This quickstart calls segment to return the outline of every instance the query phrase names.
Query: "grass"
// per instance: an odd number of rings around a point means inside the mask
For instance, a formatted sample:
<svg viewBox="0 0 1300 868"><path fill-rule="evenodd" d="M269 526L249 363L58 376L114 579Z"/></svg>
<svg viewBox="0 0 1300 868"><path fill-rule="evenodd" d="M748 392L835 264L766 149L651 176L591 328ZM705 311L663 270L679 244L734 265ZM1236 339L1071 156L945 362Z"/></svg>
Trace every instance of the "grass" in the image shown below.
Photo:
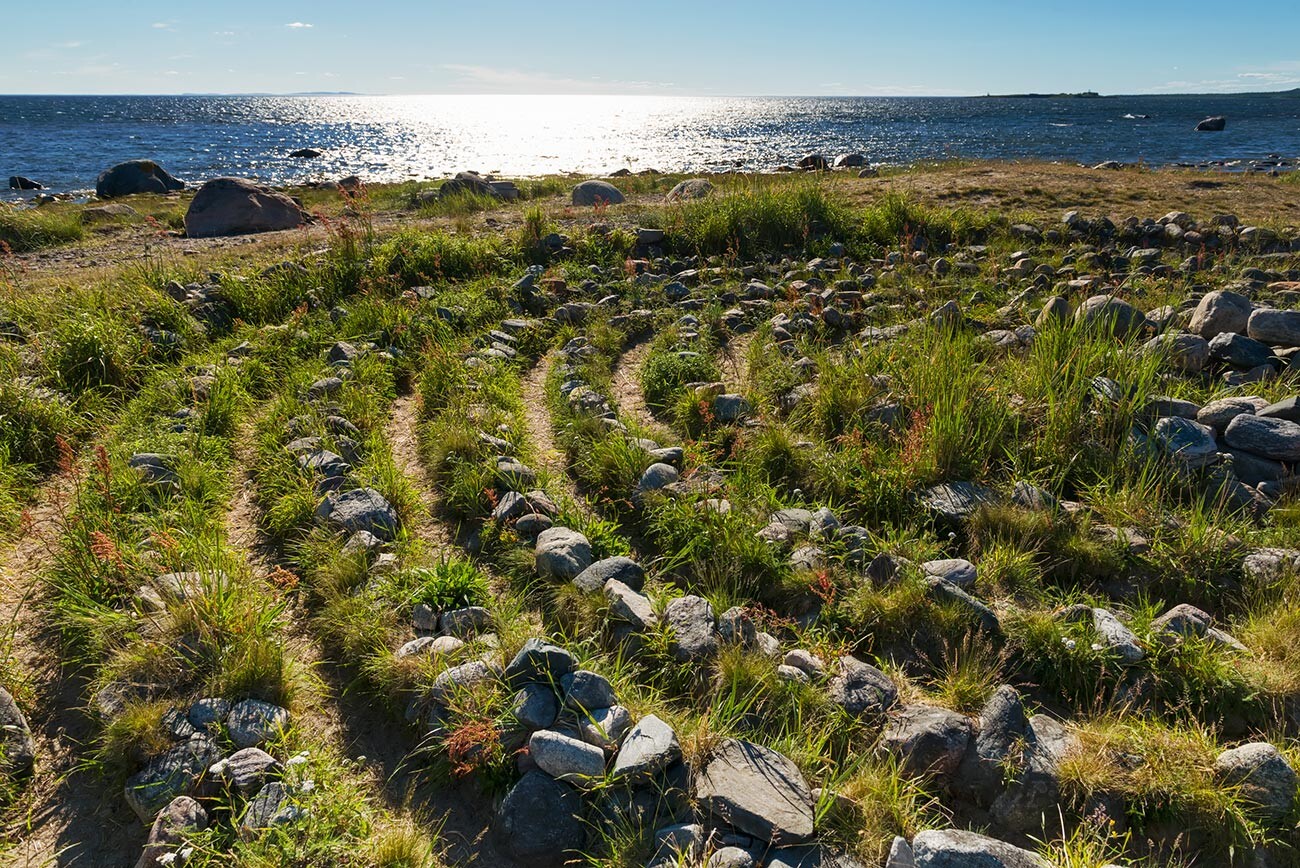
<svg viewBox="0 0 1300 868"><path fill-rule="evenodd" d="M0 249L20 254L73 243L81 240L85 235L85 230L78 214L59 210L46 211L42 209L28 210L19 210L11 208L0 208Z"/></svg>

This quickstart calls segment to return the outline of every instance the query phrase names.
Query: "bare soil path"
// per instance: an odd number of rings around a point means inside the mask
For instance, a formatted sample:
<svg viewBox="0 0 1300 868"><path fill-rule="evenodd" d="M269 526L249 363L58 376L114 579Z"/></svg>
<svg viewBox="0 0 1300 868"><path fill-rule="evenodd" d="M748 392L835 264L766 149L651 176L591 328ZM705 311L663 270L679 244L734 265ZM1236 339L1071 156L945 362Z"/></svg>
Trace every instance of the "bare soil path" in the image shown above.
<svg viewBox="0 0 1300 868"><path fill-rule="evenodd" d="M568 475L566 455L559 445L545 394L545 383L550 370L558 354L553 352L544 356L535 364L522 381L521 392L525 410L525 422L527 430L527 441L532 447L536 469L545 471L547 480L556 490L551 493L563 495L584 511L588 509L586 501L579 493L573 479Z"/></svg>
<svg viewBox="0 0 1300 868"><path fill-rule="evenodd" d="M645 402L639 375L651 350L652 341L649 336L628 348L620 357L613 372L611 389L613 398L624 421L632 421L648 432L666 432L663 425L657 420Z"/></svg>
<svg viewBox="0 0 1300 868"><path fill-rule="evenodd" d="M93 773L77 768L98 729L83 708L86 679L61 659L59 634L47 614L46 590L41 580L56 558L60 538L76 500L76 472L59 474L45 483L24 515L21 530L0 552L0 631L11 638L6 669L16 673L23 687L16 692L32 730L37 753L35 774L6 815L6 825L0 832L0 863L17 868L76 865L80 868L106 868L134 864L147 834L117 789Z"/></svg>
<svg viewBox="0 0 1300 868"><path fill-rule="evenodd" d="M439 554L451 554L455 549L454 534L443 521L438 519L439 494L420 456L418 435L419 415L418 397L413 394L405 394L398 397L392 405L386 436L395 465L412 483L420 497L421 509L416 526L411 530L416 537Z"/></svg>

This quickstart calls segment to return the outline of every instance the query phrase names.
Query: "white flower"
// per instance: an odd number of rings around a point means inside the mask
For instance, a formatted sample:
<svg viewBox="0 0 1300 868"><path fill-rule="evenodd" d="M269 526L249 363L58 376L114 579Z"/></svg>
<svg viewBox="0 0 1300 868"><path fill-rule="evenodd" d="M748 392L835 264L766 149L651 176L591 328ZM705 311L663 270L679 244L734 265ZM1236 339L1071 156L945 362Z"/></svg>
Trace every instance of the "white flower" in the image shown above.
<svg viewBox="0 0 1300 868"><path fill-rule="evenodd" d="M182 848L179 852L180 856L182 860L188 860L194 852L194 848L189 846Z"/></svg>
<svg viewBox="0 0 1300 868"><path fill-rule="evenodd" d="M305 793L312 792L315 788L315 783L311 778L303 781L300 787L301 791Z"/></svg>
<svg viewBox="0 0 1300 868"><path fill-rule="evenodd" d="M286 763L287 766L291 767L303 764L308 761L309 753L308 751L303 751L289 759Z"/></svg>
<svg viewBox="0 0 1300 868"><path fill-rule="evenodd" d="M1068 638L1064 638L1062 641L1065 647L1069 650L1074 650L1076 646L1076 640Z"/></svg>
<svg viewBox="0 0 1300 868"><path fill-rule="evenodd" d="M157 863L160 865L171 865L177 858L178 854L174 852L170 852L162 855L157 858Z"/></svg>

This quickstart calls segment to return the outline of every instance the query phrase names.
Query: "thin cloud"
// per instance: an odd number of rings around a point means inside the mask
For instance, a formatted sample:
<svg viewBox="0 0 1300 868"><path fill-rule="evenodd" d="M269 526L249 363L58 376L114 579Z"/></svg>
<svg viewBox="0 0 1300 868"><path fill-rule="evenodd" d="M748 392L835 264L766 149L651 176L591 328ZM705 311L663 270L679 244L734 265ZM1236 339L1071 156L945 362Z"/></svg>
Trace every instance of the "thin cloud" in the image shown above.
<svg viewBox="0 0 1300 868"><path fill-rule="evenodd" d="M294 22L284 25L288 28L293 29L310 29L314 27L314 25L310 23L298 22Z"/></svg>

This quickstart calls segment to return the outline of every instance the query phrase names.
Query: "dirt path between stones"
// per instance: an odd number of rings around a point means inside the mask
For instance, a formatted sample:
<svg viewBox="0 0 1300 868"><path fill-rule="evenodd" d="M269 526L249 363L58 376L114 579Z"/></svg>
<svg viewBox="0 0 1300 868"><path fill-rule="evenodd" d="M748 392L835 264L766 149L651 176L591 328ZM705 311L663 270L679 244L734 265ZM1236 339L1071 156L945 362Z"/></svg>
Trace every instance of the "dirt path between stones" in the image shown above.
<svg viewBox="0 0 1300 868"><path fill-rule="evenodd" d="M36 746L36 771L9 811L0 842L14 847L3 855L4 864L20 868L75 865L79 868L114 868L135 863L147 833L118 791L92 772L77 769L98 728L83 709L85 681L73 668L64 666L57 631L46 615L46 590L40 579L56 560L59 541L75 503L77 482L73 473L62 473L45 483L24 515L20 534L0 551L0 630L12 637L10 662L28 688L19 694Z"/></svg>
<svg viewBox="0 0 1300 868"><path fill-rule="evenodd" d="M416 526L412 530L414 535L440 555L450 555L456 550L454 534L438 517L440 497L419 453L418 427L419 419L417 395L407 394L398 397L392 406L386 435L395 466L414 486L420 498L421 509Z"/></svg>
<svg viewBox="0 0 1300 868"><path fill-rule="evenodd" d="M527 441L531 446L537 470L545 471L547 481L557 490L550 493L563 495L584 511L589 511L588 504L578 491L575 483L568 473L566 455L559 445L545 395L545 382L558 353L552 352L542 357L527 374L521 383L521 394L524 405Z"/></svg>
<svg viewBox="0 0 1300 868"><path fill-rule="evenodd" d="M612 397L622 417L649 432L665 432L664 426L657 420L645 402L640 382L640 372L651 350L652 339L647 337L628 348L618 359L612 376L611 387Z"/></svg>
<svg viewBox="0 0 1300 868"><path fill-rule="evenodd" d="M749 371L747 360L749 349L758 334L755 329L741 334L733 335L726 345L721 350L722 369L727 378L729 383L733 385L736 392L744 394L749 386Z"/></svg>

